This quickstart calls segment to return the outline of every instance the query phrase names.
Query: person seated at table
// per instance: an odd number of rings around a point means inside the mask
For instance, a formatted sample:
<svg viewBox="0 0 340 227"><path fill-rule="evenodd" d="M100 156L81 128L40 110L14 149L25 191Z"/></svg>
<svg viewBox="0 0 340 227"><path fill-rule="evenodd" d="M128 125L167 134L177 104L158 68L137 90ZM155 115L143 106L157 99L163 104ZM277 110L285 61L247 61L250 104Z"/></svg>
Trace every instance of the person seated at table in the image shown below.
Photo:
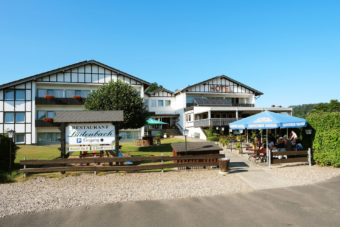
<svg viewBox="0 0 340 227"><path fill-rule="evenodd" d="M303 146L300 140L299 139L296 141L296 145L295 149L298 151L299 150L303 150Z"/></svg>
<svg viewBox="0 0 340 227"><path fill-rule="evenodd" d="M298 138L297 134L293 131L292 130L289 138L293 146L295 146L297 142Z"/></svg>
<svg viewBox="0 0 340 227"><path fill-rule="evenodd" d="M278 140L278 142L276 146L277 150L280 151L286 151L285 145L283 139L283 137L280 137Z"/></svg>
<svg viewBox="0 0 340 227"><path fill-rule="evenodd" d="M288 138L284 137L283 140L285 149L288 151L292 151L293 149L292 150L293 146L292 143Z"/></svg>

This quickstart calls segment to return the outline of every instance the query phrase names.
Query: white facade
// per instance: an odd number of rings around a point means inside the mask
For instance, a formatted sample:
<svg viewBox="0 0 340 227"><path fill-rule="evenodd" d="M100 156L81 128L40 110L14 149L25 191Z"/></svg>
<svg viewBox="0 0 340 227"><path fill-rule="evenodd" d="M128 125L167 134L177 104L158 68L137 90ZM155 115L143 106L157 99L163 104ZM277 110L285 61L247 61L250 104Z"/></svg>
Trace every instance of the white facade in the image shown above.
<svg viewBox="0 0 340 227"><path fill-rule="evenodd" d="M140 94L153 118L157 118L168 123L165 128L176 128L182 133L184 128L189 129L189 136L206 139L202 127L227 126L228 122L265 110L269 110L291 114L291 108L255 108L255 97L263 94L258 91L225 76L221 76L213 78L175 92L164 89L151 93L144 93L150 83L96 61L92 60L78 63L9 83L0 86L0 133L5 133L11 129L16 130L16 143L31 144L57 143L60 133L58 126L48 120L53 118L56 111L84 110L83 103L75 98L78 96L87 97L88 93L96 90L102 85L112 81L121 80L133 86ZM133 140L144 136L144 128L138 129L124 129L121 134L124 140ZM53 99L47 99L52 95Z"/></svg>

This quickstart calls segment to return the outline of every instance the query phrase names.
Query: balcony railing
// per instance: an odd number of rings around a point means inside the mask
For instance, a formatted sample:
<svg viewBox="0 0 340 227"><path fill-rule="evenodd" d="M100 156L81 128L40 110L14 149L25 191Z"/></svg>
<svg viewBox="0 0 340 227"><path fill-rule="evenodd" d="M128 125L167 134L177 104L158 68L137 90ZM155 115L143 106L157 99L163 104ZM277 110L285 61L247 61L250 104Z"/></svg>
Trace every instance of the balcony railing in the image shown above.
<svg viewBox="0 0 340 227"><path fill-rule="evenodd" d="M42 120L35 120L35 127L58 127L61 125L58 123L50 122Z"/></svg>
<svg viewBox="0 0 340 227"><path fill-rule="evenodd" d="M228 124L237 120L236 118L210 118L212 119L207 119L195 120L194 123L194 127L205 127L222 126L227 126Z"/></svg>
<svg viewBox="0 0 340 227"><path fill-rule="evenodd" d="M72 98L55 98L49 99L41 97L36 97L35 101L36 103L36 105L82 105L85 103L85 99L84 98L80 99Z"/></svg>

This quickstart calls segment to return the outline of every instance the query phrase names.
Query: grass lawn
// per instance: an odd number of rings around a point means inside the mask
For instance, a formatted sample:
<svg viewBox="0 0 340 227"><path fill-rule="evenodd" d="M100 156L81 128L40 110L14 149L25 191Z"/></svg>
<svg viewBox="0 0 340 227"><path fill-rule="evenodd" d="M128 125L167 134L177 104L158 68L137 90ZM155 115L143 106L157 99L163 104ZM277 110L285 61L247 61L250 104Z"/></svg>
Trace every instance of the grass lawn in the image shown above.
<svg viewBox="0 0 340 227"><path fill-rule="evenodd" d="M134 142L128 143L121 143L122 147L121 152L129 154L135 156L158 156L162 154L162 152L164 156L171 156L172 154L171 143L175 143L184 142L183 140L175 138L169 138L161 140L161 145L150 146L146 147L140 147L136 146ZM26 155L26 159L45 160L51 160L56 158L60 156L60 152L58 149L61 145L46 145L42 146L32 145L20 145L17 153L15 163L19 163ZM74 155L78 154L75 151L73 154Z"/></svg>
<svg viewBox="0 0 340 227"><path fill-rule="evenodd" d="M12 182L19 181L24 181L23 174L19 172L19 169L23 167L19 165L20 160L24 160L24 157L29 160L51 160L56 158L60 156L60 152L58 149L61 145L40 145L42 146L34 145L19 145L19 148L16 154L15 165L11 176L7 175L7 173L0 173L0 183ZM134 142L128 143L121 143L122 147L121 152L135 156L159 156L163 154L165 156L171 156L172 152L171 143L177 143L185 141L180 139L174 138L161 139L161 145L150 146L146 147L140 147L136 146ZM49 173L33 174L29 177L26 180L37 175L44 175L48 177L58 177L62 178L68 175L76 175L80 173L75 172L71 172L66 174L56 173ZM75 151L72 155L78 155ZM155 169L151 171L156 171Z"/></svg>

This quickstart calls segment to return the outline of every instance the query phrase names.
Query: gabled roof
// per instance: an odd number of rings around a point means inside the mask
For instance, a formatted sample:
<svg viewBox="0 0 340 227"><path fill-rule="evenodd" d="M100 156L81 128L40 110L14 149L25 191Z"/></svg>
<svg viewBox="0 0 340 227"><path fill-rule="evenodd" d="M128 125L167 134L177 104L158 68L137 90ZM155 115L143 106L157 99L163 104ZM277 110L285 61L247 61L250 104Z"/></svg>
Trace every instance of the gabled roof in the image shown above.
<svg viewBox="0 0 340 227"><path fill-rule="evenodd" d="M141 79L124 72L109 66L97 61L93 60L87 60L85 61L84 61L73 64L59 68L53 70L38 74L14 81L0 85L0 89L2 89L13 86L19 85L19 84L34 80L50 75L68 70L89 64L94 64L100 66L104 68L112 71L118 74L126 76L131 78L142 83L143 84L150 85L150 83Z"/></svg>
<svg viewBox="0 0 340 227"><path fill-rule="evenodd" d="M224 75L220 75L206 80L195 84L194 85L190 85L182 89L175 91L175 94L177 94L181 92L185 91L190 88L194 87L198 85L204 84L212 80L222 78L228 80L245 88L249 89L249 90L254 92L256 96L263 95L263 93L242 83L233 79L229 77Z"/></svg>

